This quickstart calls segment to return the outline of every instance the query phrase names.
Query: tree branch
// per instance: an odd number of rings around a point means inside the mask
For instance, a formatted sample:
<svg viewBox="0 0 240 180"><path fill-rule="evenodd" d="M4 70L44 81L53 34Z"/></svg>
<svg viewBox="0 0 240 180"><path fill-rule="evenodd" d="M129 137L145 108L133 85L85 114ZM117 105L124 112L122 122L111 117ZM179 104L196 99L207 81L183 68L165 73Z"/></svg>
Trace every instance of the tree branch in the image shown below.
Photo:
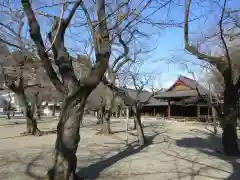
<svg viewBox="0 0 240 180"><path fill-rule="evenodd" d="M121 55L117 57L113 63L112 67L112 71L116 72L129 60L124 61L124 63L121 63L121 67L118 63L118 66L117 63L123 58L127 56L129 52L129 48L122 38L122 36L120 33L118 36L119 41L122 46L124 50L124 51ZM115 67L116 65L116 69Z"/></svg>
<svg viewBox="0 0 240 180"><path fill-rule="evenodd" d="M214 65L218 68L220 72L224 72L223 71L226 67L226 63L223 59L222 57L216 57L205 54L202 53L198 51L195 47L190 45L189 42L189 31L188 33L189 27L188 23L189 19L189 13L192 0L187 0L186 6L185 9L184 31L184 35L185 49L189 52L197 57L198 59L203 60L209 63Z"/></svg>
<svg viewBox="0 0 240 180"><path fill-rule="evenodd" d="M132 60L131 58L127 58L126 56L127 56L129 52L129 48L128 46L130 42L131 42L134 37L134 33L139 31L137 30L133 30L133 32L130 32L130 37L125 43L123 39L122 40L122 35L120 32L118 35L119 41L122 46L123 46L124 50L124 51L121 55L116 58L112 66L112 70L115 72L118 72L120 68L126 64L128 62ZM121 62L119 64L119 61L123 58L125 57L125 59Z"/></svg>
<svg viewBox="0 0 240 180"><path fill-rule="evenodd" d="M219 24L220 32L220 37L222 41L224 48L226 56L227 61L228 63L227 74L228 75L224 76L225 83L227 87L229 84L233 84L232 71L232 64L228 49L224 36L222 24L223 24L223 19L226 7L226 0L224 0L224 3L222 11L220 20Z"/></svg>
<svg viewBox="0 0 240 180"><path fill-rule="evenodd" d="M37 48L38 53L45 69L50 79L57 89L61 92L65 94L66 93L66 89L64 87L62 83L58 77L52 66L51 61L45 51L45 48L42 37L41 38L40 28L30 4L29 0L21 0L23 8L24 11L27 17L30 30L29 28L29 30L31 38L34 42Z"/></svg>
<svg viewBox="0 0 240 180"><path fill-rule="evenodd" d="M125 90L122 89L117 87L112 83L109 82L105 76L102 79L102 83L114 92L124 100L125 104L132 105L134 104L135 100L132 99Z"/></svg>
<svg viewBox="0 0 240 180"><path fill-rule="evenodd" d="M83 2L82 0L77 0L77 1L74 5L68 16L65 20L64 24L64 28L66 29L71 21L73 16L74 16L75 13L77 9Z"/></svg>
<svg viewBox="0 0 240 180"><path fill-rule="evenodd" d="M15 35L17 36L17 32L14 31L10 26L5 24L1 22L0 21L0 25L7 29Z"/></svg>
<svg viewBox="0 0 240 180"><path fill-rule="evenodd" d="M81 2L81 7L85 15L87 20L88 26L89 27L93 42L95 48L98 53L99 50L97 49L98 47L96 34L94 33L96 33L90 17L90 16L86 7L83 2L82 4Z"/></svg>
<svg viewBox="0 0 240 180"><path fill-rule="evenodd" d="M5 40L0 37L0 42L2 42L8 45L16 48L21 49L21 47L20 46L9 42Z"/></svg>
<svg viewBox="0 0 240 180"><path fill-rule="evenodd" d="M97 14L99 25L98 33L100 37L100 38L97 39L97 42L99 46L99 49L95 49L96 62L89 76L90 79L91 77L91 81L94 82L94 81L98 83L101 81L102 77L107 69L108 69L109 60L111 52L110 40L109 39L109 34L107 26L107 22L105 18L106 14L105 9L105 0L98 0L97 3ZM92 40L95 41L95 39ZM87 83L86 80L85 83Z"/></svg>

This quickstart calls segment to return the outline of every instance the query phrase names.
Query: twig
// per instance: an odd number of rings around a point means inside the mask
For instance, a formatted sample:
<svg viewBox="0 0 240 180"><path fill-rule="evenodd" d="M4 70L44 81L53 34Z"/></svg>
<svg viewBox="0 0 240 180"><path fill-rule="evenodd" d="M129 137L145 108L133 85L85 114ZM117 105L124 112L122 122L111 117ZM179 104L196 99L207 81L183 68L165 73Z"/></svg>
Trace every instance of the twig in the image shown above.
<svg viewBox="0 0 240 180"><path fill-rule="evenodd" d="M58 22L58 26L57 31L52 41L50 41L51 45L46 51L47 54L51 49L52 49L53 45L55 42L59 32L63 18L64 14L65 4L66 4L66 0L64 0L64 2L62 6L61 12L60 19Z"/></svg>

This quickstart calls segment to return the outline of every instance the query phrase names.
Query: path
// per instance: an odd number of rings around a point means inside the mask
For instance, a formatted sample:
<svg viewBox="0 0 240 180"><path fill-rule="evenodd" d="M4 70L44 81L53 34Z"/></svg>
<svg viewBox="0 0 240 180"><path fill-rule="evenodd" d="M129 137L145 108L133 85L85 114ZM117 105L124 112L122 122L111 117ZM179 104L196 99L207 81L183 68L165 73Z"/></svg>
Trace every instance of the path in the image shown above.
<svg viewBox="0 0 240 180"><path fill-rule="evenodd" d="M144 147L139 147L134 144L126 148L124 143L125 133L120 131L112 136L105 136L95 135L99 126L96 126L93 118L85 117L84 122L84 127L81 128L81 141L77 152L78 162L78 174L93 179L116 180L114 179L131 180L151 180L212 180L217 179L240 180L240 165L237 159L227 157L221 154L215 152L215 150L220 149L220 139L211 135L205 126L172 122L167 122L163 120L144 120L145 129L145 133L149 141L153 141L151 145ZM15 124L17 125L0 126L0 179L19 180L41 179L45 174L51 163L51 156L56 135L52 134L40 137L22 137L18 135L25 130L25 124ZM39 124L40 129L45 130L56 128L57 120L50 120ZM123 130L125 126L124 121L115 121L112 126L112 131L119 131ZM129 141L133 143L136 139L132 130L129 135Z"/></svg>

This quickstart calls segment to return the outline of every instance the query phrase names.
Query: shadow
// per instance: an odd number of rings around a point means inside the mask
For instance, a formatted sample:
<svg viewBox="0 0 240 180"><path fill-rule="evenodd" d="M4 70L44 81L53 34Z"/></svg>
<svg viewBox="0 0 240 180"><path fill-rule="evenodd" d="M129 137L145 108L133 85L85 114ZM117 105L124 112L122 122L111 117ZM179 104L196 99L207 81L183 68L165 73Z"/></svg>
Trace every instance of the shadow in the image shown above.
<svg viewBox="0 0 240 180"><path fill-rule="evenodd" d="M220 151L222 151L221 141L220 137L215 136L211 135L212 136L208 136L208 138L201 138L197 137L189 138L184 138L180 140L176 140L176 145L182 147L197 149L199 152L204 153L210 156L216 157L229 163L232 165L233 172L231 174L226 180L239 180L240 178L240 162L237 162L237 158L227 156L223 153ZM220 170L223 171L225 170Z"/></svg>
<svg viewBox="0 0 240 180"><path fill-rule="evenodd" d="M27 165L25 173L30 177L35 179L37 180L41 180L45 178L43 177L38 175L32 171L33 167L36 167L35 163L40 159L42 158L42 153L40 153L40 154L33 158Z"/></svg>
<svg viewBox="0 0 240 180"><path fill-rule="evenodd" d="M0 138L0 140L9 139L17 138L26 137L32 136L35 137L39 137L51 134L56 134L57 132L57 130L41 130L42 135L41 136L27 135L23 134L25 133L20 133L20 135L7 137Z"/></svg>
<svg viewBox="0 0 240 180"><path fill-rule="evenodd" d="M0 138L0 140L10 139L24 137L21 135L16 135L18 136L13 136Z"/></svg>
<svg viewBox="0 0 240 180"><path fill-rule="evenodd" d="M153 143L154 138L161 133L157 133L151 136L145 136L146 140L146 145L142 146L134 145L135 143L129 144L126 148L117 154L112 156L108 158L97 162L81 169L77 172L77 175L82 178L85 178L89 180L93 180L99 177L101 172L105 169L109 167L123 159L140 152Z"/></svg>
<svg viewBox="0 0 240 180"><path fill-rule="evenodd" d="M165 126L162 124L148 124L146 125L142 124L143 128L149 128L147 127L154 128L162 128Z"/></svg>
<svg viewBox="0 0 240 180"><path fill-rule="evenodd" d="M46 179L46 175L42 174L44 173L41 173L47 171L49 167L46 166L48 165L42 164L40 166L39 161L43 161L44 157L45 156L47 155L45 154L52 153L52 150L44 152L42 151L37 155L33 158L31 160L27 165L25 171L25 172L27 175L27 176L32 178L36 180L41 180ZM39 174L39 170L40 168L40 172Z"/></svg>
<svg viewBox="0 0 240 180"><path fill-rule="evenodd" d="M1 126L6 126L6 129L9 125L10 127L13 126L26 124L26 120L22 118L20 118L18 119L22 121L17 121L16 119L12 120L10 118L9 122L8 122L1 124L0 125ZM51 118L46 119L43 119L39 121L38 119L37 124L41 124L48 123L56 121L58 121L58 119L56 118Z"/></svg>
<svg viewBox="0 0 240 180"><path fill-rule="evenodd" d="M58 133L57 132L57 129L53 129L55 130L43 130L41 131L43 135L54 134Z"/></svg>
<svg viewBox="0 0 240 180"><path fill-rule="evenodd" d="M203 130L196 129L192 129L190 130L191 132L200 133L211 136L215 135L214 134L214 132L206 127L204 128L209 132L207 132Z"/></svg>
<svg viewBox="0 0 240 180"><path fill-rule="evenodd" d="M117 131L112 131L114 135L115 134L125 132L127 131L125 130L119 130ZM128 129L128 133L130 131L134 131L136 129Z"/></svg>

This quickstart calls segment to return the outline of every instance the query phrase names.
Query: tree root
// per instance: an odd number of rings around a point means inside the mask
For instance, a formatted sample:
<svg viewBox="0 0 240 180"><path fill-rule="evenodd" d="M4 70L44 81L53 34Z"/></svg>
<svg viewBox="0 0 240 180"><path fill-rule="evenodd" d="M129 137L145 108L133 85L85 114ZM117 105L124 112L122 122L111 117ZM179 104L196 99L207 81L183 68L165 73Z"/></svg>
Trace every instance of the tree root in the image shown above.
<svg viewBox="0 0 240 180"><path fill-rule="evenodd" d="M34 131L29 131L29 130L25 132L19 134L22 136L42 136L43 134L38 128Z"/></svg>

